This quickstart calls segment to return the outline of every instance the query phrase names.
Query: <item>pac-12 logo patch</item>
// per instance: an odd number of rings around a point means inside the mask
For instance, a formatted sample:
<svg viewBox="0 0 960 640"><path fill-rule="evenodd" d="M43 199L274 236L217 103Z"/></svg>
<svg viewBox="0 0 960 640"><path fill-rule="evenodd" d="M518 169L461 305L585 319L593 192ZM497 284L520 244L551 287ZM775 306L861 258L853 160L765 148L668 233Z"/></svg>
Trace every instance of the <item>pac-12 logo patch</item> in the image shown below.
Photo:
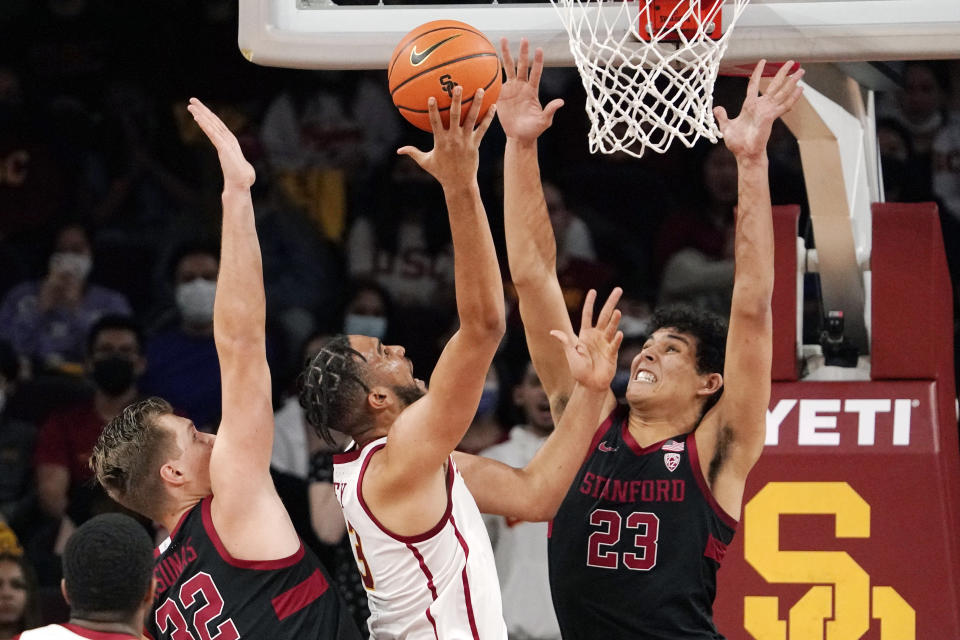
<svg viewBox="0 0 960 640"><path fill-rule="evenodd" d="M664 461L667 469L672 472L678 467L680 460L680 453L665 453L664 456Z"/></svg>

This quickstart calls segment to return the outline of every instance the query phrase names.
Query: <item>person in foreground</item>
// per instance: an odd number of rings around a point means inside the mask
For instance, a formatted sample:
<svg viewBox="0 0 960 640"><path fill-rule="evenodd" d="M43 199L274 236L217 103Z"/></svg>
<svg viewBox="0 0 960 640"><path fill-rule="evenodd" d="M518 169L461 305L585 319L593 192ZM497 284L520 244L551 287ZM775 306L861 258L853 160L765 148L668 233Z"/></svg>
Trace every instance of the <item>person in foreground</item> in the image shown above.
<svg viewBox="0 0 960 640"><path fill-rule="evenodd" d="M153 640L215 637L219 640L266 638L273 640L316 638L360 638L316 557L302 544L272 482L269 470L273 433L273 417L265 341L265 302L261 261L250 191L255 175L232 132L205 106L194 98L187 107L218 153L224 179L221 259L214 309L214 332L222 380L222 420L217 435L198 432L191 420L174 415L168 402L155 397L131 405L105 427L90 459L98 480L118 503L162 523L171 535L159 547L155 565L157 588L153 610L145 622L145 630Z"/></svg>
<svg viewBox="0 0 960 640"><path fill-rule="evenodd" d="M400 346L384 345L377 339L361 335L340 336L330 341L307 365L301 377L301 402L319 435L329 440L331 429L350 435L356 446L335 458L334 487L343 510L357 565L368 593L371 638L507 638L493 554L479 510L533 519L550 518L574 475L583 447L569 446L571 439L589 440L592 429L557 427L558 435L525 470L515 470L490 460L453 452L476 412L487 372L505 328L502 280L476 180L479 142L491 121L494 109L474 128L483 94L478 91L462 126L460 122L461 90L454 89L449 128L442 127L435 99L428 106L434 133L434 149L428 152L406 147L399 151L409 155L438 180L444 189L454 247L456 295L460 326L445 347L432 374L429 394ZM617 330L620 313L614 309L620 293L617 289L602 308L595 328L592 323L594 291L584 306L585 323L579 338L571 331L555 334L569 356L576 380L569 406L572 421L596 422L615 367L617 349L622 336Z"/></svg>
<svg viewBox="0 0 960 640"><path fill-rule="evenodd" d="M117 513L97 515L79 527L67 541L62 559L63 575L61 590L70 608L69 623L50 625L25 631L13 640L69 640L79 638L98 640L121 640L140 637L144 619L152 604L155 585L153 577L153 549L151 541L144 528L131 517Z"/></svg>
<svg viewBox="0 0 960 640"><path fill-rule="evenodd" d="M737 158L739 192L736 226L735 279L728 331L722 319L694 310L666 309L656 314L653 331L631 366L625 409L620 410L613 392L607 392L592 442L581 450L582 465L554 519L549 546L551 588L563 638L719 639L712 613L717 570L736 529L747 475L762 453L770 388L774 240L765 148L774 121L793 106L801 94L802 69L790 74L792 63L784 64L762 95L758 94L764 61L754 69L740 115L731 120L723 108L714 109L726 145ZM505 220L508 257L533 362L549 398L555 421L567 418L575 378L559 346L545 337L547 329L570 326L554 267L556 250L540 183L536 138L549 127L560 101L540 107L537 88L543 64L542 52L537 49L531 67L528 42L523 41L515 64L505 39L502 44L507 79L497 104L505 134Z"/></svg>

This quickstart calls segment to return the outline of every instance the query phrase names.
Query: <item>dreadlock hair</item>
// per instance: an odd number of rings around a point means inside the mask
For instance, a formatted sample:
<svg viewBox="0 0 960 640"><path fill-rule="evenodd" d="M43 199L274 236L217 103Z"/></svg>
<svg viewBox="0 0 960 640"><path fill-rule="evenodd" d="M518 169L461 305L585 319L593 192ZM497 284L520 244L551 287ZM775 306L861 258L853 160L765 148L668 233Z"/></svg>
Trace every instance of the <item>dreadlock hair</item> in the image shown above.
<svg viewBox="0 0 960 640"><path fill-rule="evenodd" d="M334 430L351 434L363 416L363 401L369 391L364 374L365 357L350 346L348 336L340 334L329 340L317 354L308 360L298 380L299 401L305 412L307 420L325 442L331 445L336 443L329 431Z"/></svg>
<svg viewBox="0 0 960 640"><path fill-rule="evenodd" d="M93 450L90 460L90 466L99 482L111 497L124 506L139 513L158 520L166 502L166 490L158 470L177 448L173 434L163 429L156 421L159 416L173 413L171 405L161 398L153 397L129 405L103 429Z"/></svg>
<svg viewBox="0 0 960 640"><path fill-rule="evenodd" d="M693 336L696 340L696 366L698 374L723 373L727 332L727 323L723 318L712 312L683 305L672 305L655 310L651 324L651 333L663 328L672 328L679 332ZM707 399L701 415L705 415L719 400L723 391L723 386Z"/></svg>
<svg viewBox="0 0 960 640"><path fill-rule="evenodd" d="M153 570L153 546L145 528L129 516L119 513L107 513L93 517L78 528L67 541L62 560L64 582L71 609L71 617L104 622L126 622L138 611L150 587Z"/></svg>

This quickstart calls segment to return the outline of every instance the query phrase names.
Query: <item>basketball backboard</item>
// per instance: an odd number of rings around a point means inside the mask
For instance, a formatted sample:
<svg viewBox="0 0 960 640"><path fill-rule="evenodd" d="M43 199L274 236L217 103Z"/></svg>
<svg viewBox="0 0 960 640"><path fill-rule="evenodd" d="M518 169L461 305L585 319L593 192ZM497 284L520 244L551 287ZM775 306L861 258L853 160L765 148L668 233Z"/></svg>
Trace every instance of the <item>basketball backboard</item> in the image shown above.
<svg viewBox="0 0 960 640"><path fill-rule="evenodd" d="M567 34L554 7L550 3L486 4L399 4L363 6L336 5L328 0L240 0L238 45L247 59L259 65L312 69L384 69L395 45L404 34L419 24L438 19L452 19L467 22L482 31L495 43L501 36L517 42L522 36L544 49L547 64L559 66L573 65ZM960 13L957 0L752 0L741 16L723 61L731 65L749 64L763 57L772 60L794 59L803 63L953 58L960 58Z"/></svg>

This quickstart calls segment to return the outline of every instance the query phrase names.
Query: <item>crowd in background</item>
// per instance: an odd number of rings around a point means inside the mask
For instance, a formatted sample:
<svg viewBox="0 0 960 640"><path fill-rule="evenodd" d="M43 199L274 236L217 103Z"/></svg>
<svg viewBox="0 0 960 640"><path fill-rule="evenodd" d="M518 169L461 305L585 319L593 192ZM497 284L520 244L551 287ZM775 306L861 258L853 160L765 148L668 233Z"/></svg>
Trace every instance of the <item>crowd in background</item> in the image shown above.
<svg viewBox="0 0 960 640"><path fill-rule="evenodd" d="M98 512L119 509L92 482L86 458L102 426L134 398L159 394L203 430L216 431L220 409L220 383L211 325L217 273L221 180L217 160L184 108L190 95L206 100L235 132L258 174L253 190L268 304L268 348L276 397L275 481L303 537L318 551L359 619L364 617L364 598L333 493L331 449L306 428L295 394L297 369L328 337L341 332L366 334L405 346L420 376L427 376L455 320L451 243L441 190L429 175L393 151L403 144L430 145L430 137L404 122L390 102L384 72L296 71L256 67L237 51L235 0L178 0L152 5L86 0L6 0L0 16L0 524L0 640L27 622L55 621L67 611L59 597L59 554L74 527ZM595 157L587 152L582 85L573 69L547 69L540 96L567 101L541 144L545 194L558 245L558 268L570 310L578 310L586 288L624 286L622 367L613 385L622 387L654 306L662 302L687 302L726 313L733 283L733 209L737 196L736 162L721 144L675 149L665 155ZM955 284L960 276L960 62L902 64L903 89L879 96L878 134L888 201L937 201ZM476 418L460 448L475 453L514 439L532 451L552 427L547 403L528 361L518 317L508 288L509 332L486 383ZM797 142L778 124L769 146L774 204L806 204ZM502 135L494 125L482 147L479 179L495 239L502 252ZM735 113L744 80L722 79L715 100ZM510 531L490 522L495 539L512 540ZM799 230L813 244L806 214ZM490 454L511 462L510 451L494 449Z"/></svg>

